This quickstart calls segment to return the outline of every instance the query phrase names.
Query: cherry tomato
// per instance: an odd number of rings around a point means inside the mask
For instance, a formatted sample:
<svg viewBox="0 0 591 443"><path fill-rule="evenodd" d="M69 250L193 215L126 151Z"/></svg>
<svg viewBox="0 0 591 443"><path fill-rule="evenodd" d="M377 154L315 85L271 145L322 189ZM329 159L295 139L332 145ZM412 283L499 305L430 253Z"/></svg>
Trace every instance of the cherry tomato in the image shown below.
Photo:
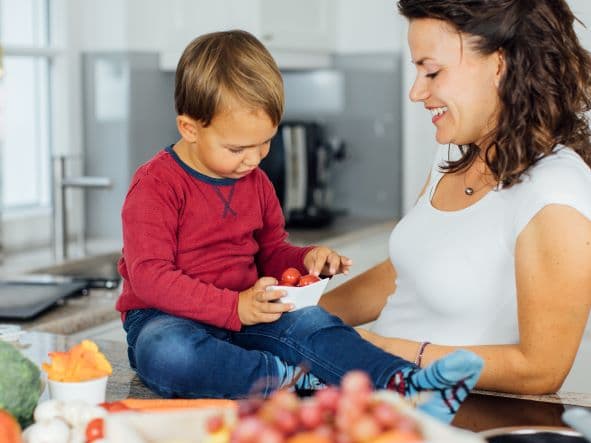
<svg viewBox="0 0 591 443"><path fill-rule="evenodd" d="M99 405L109 412L116 412L129 410L130 408L120 401L117 401L113 402L108 402L102 403Z"/></svg>
<svg viewBox="0 0 591 443"><path fill-rule="evenodd" d="M96 440L104 438L104 420L101 418L95 418L90 421L87 425L85 432L86 442L91 443Z"/></svg>
<svg viewBox="0 0 591 443"><path fill-rule="evenodd" d="M317 282L320 281L320 278L316 276L311 274L308 274L301 277L297 286L301 287L309 285Z"/></svg>
<svg viewBox="0 0 591 443"><path fill-rule="evenodd" d="M280 283L282 285L289 286L293 286L297 285L300 279L301 275L301 274L298 269L294 268L288 268L282 273Z"/></svg>

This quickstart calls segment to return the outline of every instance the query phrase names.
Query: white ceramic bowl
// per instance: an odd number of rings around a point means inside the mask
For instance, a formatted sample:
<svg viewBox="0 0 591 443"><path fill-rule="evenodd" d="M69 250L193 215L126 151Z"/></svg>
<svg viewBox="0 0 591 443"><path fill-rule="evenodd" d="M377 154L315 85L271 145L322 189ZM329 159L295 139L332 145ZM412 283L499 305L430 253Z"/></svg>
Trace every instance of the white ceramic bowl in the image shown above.
<svg viewBox="0 0 591 443"><path fill-rule="evenodd" d="M105 400L106 389L108 376L92 379L87 381L73 382L62 382L49 379L47 380L50 398L64 401L77 400L81 400L91 404L103 403Z"/></svg>
<svg viewBox="0 0 591 443"><path fill-rule="evenodd" d="M317 304L327 285L329 280L327 277L317 282L303 287L281 286L269 286L267 290L279 289L283 290L288 294L280 300L283 303L293 303L295 306L294 310L300 309L309 306L313 306Z"/></svg>

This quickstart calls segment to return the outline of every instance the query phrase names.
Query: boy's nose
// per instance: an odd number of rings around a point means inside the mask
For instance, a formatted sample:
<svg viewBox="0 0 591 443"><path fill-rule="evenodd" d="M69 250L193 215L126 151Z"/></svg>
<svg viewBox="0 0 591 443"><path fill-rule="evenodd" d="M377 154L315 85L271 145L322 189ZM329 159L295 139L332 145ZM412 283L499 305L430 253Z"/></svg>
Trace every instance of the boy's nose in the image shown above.
<svg viewBox="0 0 591 443"><path fill-rule="evenodd" d="M262 159L261 150L257 147L249 149L244 159L244 163L249 166L252 167L258 166Z"/></svg>

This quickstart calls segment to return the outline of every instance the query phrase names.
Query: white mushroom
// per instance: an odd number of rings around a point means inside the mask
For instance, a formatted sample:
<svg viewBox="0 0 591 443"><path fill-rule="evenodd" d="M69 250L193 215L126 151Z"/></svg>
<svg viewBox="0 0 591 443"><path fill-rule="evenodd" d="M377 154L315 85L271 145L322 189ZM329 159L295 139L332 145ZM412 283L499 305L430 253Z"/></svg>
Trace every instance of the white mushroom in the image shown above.
<svg viewBox="0 0 591 443"><path fill-rule="evenodd" d="M70 435L68 443L85 443L86 441L85 429L80 427L76 427L71 429Z"/></svg>
<svg viewBox="0 0 591 443"><path fill-rule="evenodd" d="M80 417L80 423L84 425L84 428L92 419L99 418L103 418L107 416L107 411L103 408L99 406L94 405L90 405L82 410Z"/></svg>
<svg viewBox="0 0 591 443"><path fill-rule="evenodd" d="M40 421L27 428L23 436L25 443L68 443L70 435L70 428L64 421L58 418L54 418L52 419Z"/></svg>
<svg viewBox="0 0 591 443"><path fill-rule="evenodd" d="M71 400L64 403L63 412L63 417L68 424L73 427L82 427L86 425L87 421L86 417L88 416L89 410L94 410L94 406L90 405L86 402L81 400Z"/></svg>
<svg viewBox="0 0 591 443"><path fill-rule="evenodd" d="M34 420L37 422L47 420L57 417L63 417L63 409L64 405L61 400L55 400L53 399L42 402L38 404L34 411Z"/></svg>

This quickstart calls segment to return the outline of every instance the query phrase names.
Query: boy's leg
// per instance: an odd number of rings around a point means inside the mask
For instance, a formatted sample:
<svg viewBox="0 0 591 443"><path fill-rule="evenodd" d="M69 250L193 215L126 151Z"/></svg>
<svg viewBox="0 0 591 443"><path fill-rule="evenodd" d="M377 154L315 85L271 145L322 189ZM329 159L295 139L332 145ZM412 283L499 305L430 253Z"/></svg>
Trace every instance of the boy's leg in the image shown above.
<svg viewBox="0 0 591 443"><path fill-rule="evenodd" d="M280 319L274 322L245 327L239 332L233 332L233 342L247 349L268 351L294 366L304 364L315 375L327 384L338 385L343 375L350 370L359 369L368 373L376 387L385 387L394 373L409 367L409 362L384 351L366 341L352 328L345 324L337 317L329 314L321 308L314 306L283 314Z"/></svg>
<svg viewBox="0 0 591 443"><path fill-rule="evenodd" d="M260 349L268 351L292 365L304 364L310 368L312 374L329 384L338 384L342 376L350 370L359 369L368 373L377 389L386 388L396 390L404 395L413 396L422 391L433 391L435 395L421 408L444 421L450 421L460 404L474 386L482 368L482 360L473 353L466 351L458 351L439 360L429 367L422 370L410 362L386 352L366 341L352 328L346 325L338 318L329 314L320 307L311 307L284 314L277 322L246 327L240 332L234 334L236 343L249 349Z"/></svg>
<svg viewBox="0 0 591 443"><path fill-rule="evenodd" d="M141 380L151 389L163 397L173 397L194 398L202 397L215 398L240 398L248 396L253 387L265 396L277 388L277 367L273 354L263 351L248 351L231 343L228 331L206 325L187 319L172 316L157 310L137 310L129 312L124 325L128 335L128 351L131 365L135 368Z"/></svg>

